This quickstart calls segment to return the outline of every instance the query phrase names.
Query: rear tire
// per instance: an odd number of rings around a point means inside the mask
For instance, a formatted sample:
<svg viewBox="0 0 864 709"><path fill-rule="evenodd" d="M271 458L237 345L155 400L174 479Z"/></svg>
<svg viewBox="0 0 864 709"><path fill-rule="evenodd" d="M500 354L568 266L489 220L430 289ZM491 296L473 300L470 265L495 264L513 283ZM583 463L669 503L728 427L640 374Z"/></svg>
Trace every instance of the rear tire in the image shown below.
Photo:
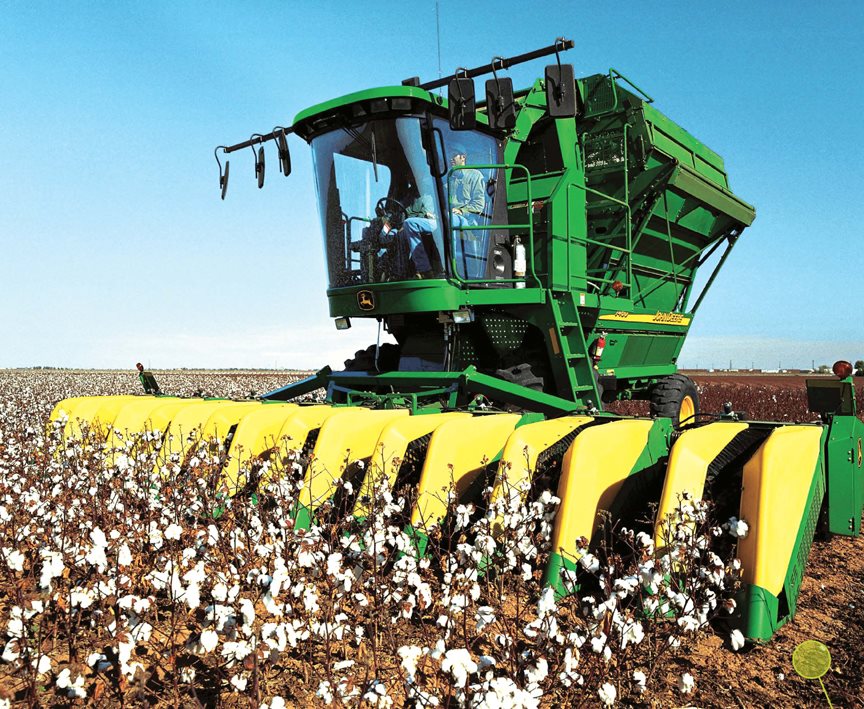
<svg viewBox="0 0 864 709"><path fill-rule="evenodd" d="M688 377L682 374L673 374L659 380L651 390L650 399L650 413L652 417L666 417L672 419L676 427L693 423L699 412L699 396L695 383Z"/></svg>
<svg viewBox="0 0 864 709"><path fill-rule="evenodd" d="M358 350L353 357L344 361L344 371L376 371L375 362L375 355L376 345L371 345L364 350ZM400 349L399 345L391 343L385 343L380 345L378 357L378 367L377 371L381 372L397 370L400 356Z"/></svg>

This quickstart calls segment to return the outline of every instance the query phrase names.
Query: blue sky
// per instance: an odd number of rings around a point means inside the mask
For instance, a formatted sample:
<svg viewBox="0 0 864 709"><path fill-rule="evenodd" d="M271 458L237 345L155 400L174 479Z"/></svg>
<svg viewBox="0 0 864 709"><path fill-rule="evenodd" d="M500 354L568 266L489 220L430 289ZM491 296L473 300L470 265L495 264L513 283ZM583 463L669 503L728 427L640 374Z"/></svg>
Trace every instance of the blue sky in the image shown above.
<svg viewBox="0 0 864 709"><path fill-rule="evenodd" d="M267 184L260 192L254 184L251 150L234 158L228 200L220 202L213 148L289 122L308 105L362 88L398 83L407 76L436 77L435 1L358 3L278 2L213 3L5 2L0 5L0 317L5 337L0 349L0 367L38 365L127 368L139 359L154 366L315 367L340 361L375 339L374 327L337 333L327 313L324 267L308 149L299 139L291 142L294 171L289 180L278 175L271 151ZM545 45L561 34L577 41L567 57L580 77L615 67L655 97L657 107L724 156L734 191L758 208L757 222L744 234L695 321L681 360L683 366L796 366L864 356L862 216L864 155L861 138L864 8L861 2L594 3L440 1L442 65L445 72ZM543 61L512 70L515 84L523 85L542 72Z"/></svg>

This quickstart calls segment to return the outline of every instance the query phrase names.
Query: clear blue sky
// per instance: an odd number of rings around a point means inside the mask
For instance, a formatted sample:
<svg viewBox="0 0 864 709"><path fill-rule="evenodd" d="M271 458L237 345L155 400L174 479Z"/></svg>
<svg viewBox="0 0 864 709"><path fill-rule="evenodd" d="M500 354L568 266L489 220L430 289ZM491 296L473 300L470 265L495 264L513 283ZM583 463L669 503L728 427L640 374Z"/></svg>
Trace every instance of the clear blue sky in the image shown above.
<svg viewBox="0 0 864 709"><path fill-rule="evenodd" d="M219 200L213 148L290 122L299 109L360 88L398 83L407 76L436 77L435 0L419 2L51 3L2 0L0 8L0 313L5 338L0 347L0 367L37 365L128 367L140 359L154 366L315 366L337 363L374 339L374 329L336 333L327 312L323 260L308 149L302 141L292 140L293 174L287 181L276 172L271 150L267 185L260 191L254 186L251 150L232 159L231 190L225 203ZM682 365L790 366L864 356L864 247L861 119L864 114L864 5L860 2L666 2L662 3L470 2L440 1L442 69L446 72L546 45L560 35L575 39L577 48L566 55L581 77L614 66L655 97L657 106L723 156L735 192L758 207L757 222L746 231L700 312L684 351ZM513 70L515 84L525 84L542 71L543 61Z"/></svg>

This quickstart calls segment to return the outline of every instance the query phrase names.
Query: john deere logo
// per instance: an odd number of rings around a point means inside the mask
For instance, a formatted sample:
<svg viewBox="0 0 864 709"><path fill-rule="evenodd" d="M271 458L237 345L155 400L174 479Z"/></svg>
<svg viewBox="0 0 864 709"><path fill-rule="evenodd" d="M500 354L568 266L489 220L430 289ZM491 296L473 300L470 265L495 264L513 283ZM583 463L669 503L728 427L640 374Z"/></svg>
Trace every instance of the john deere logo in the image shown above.
<svg viewBox="0 0 864 709"><path fill-rule="evenodd" d="M362 290L357 293L358 306L361 310L370 311L374 309L375 307L374 297L372 292L368 290Z"/></svg>
<svg viewBox="0 0 864 709"><path fill-rule="evenodd" d="M862 459L864 459L864 451L862 451L862 440L860 437L857 442L857 462L859 468L862 464Z"/></svg>

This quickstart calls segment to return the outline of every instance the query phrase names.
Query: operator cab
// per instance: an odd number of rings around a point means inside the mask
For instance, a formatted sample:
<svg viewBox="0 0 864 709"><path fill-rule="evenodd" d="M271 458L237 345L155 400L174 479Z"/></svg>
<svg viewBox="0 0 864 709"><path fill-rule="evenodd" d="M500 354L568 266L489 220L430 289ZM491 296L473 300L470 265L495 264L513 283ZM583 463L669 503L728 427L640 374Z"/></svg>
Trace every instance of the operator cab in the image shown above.
<svg viewBox="0 0 864 709"><path fill-rule="evenodd" d="M502 141L480 131L452 131L446 119L429 115L405 115L372 119L338 127L313 137L311 144L330 289L422 278L452 278L470 280L488 279L493 240L487 227L493 223L492 213L506 214L506 196L496 166L502 162Z"/></svg>

